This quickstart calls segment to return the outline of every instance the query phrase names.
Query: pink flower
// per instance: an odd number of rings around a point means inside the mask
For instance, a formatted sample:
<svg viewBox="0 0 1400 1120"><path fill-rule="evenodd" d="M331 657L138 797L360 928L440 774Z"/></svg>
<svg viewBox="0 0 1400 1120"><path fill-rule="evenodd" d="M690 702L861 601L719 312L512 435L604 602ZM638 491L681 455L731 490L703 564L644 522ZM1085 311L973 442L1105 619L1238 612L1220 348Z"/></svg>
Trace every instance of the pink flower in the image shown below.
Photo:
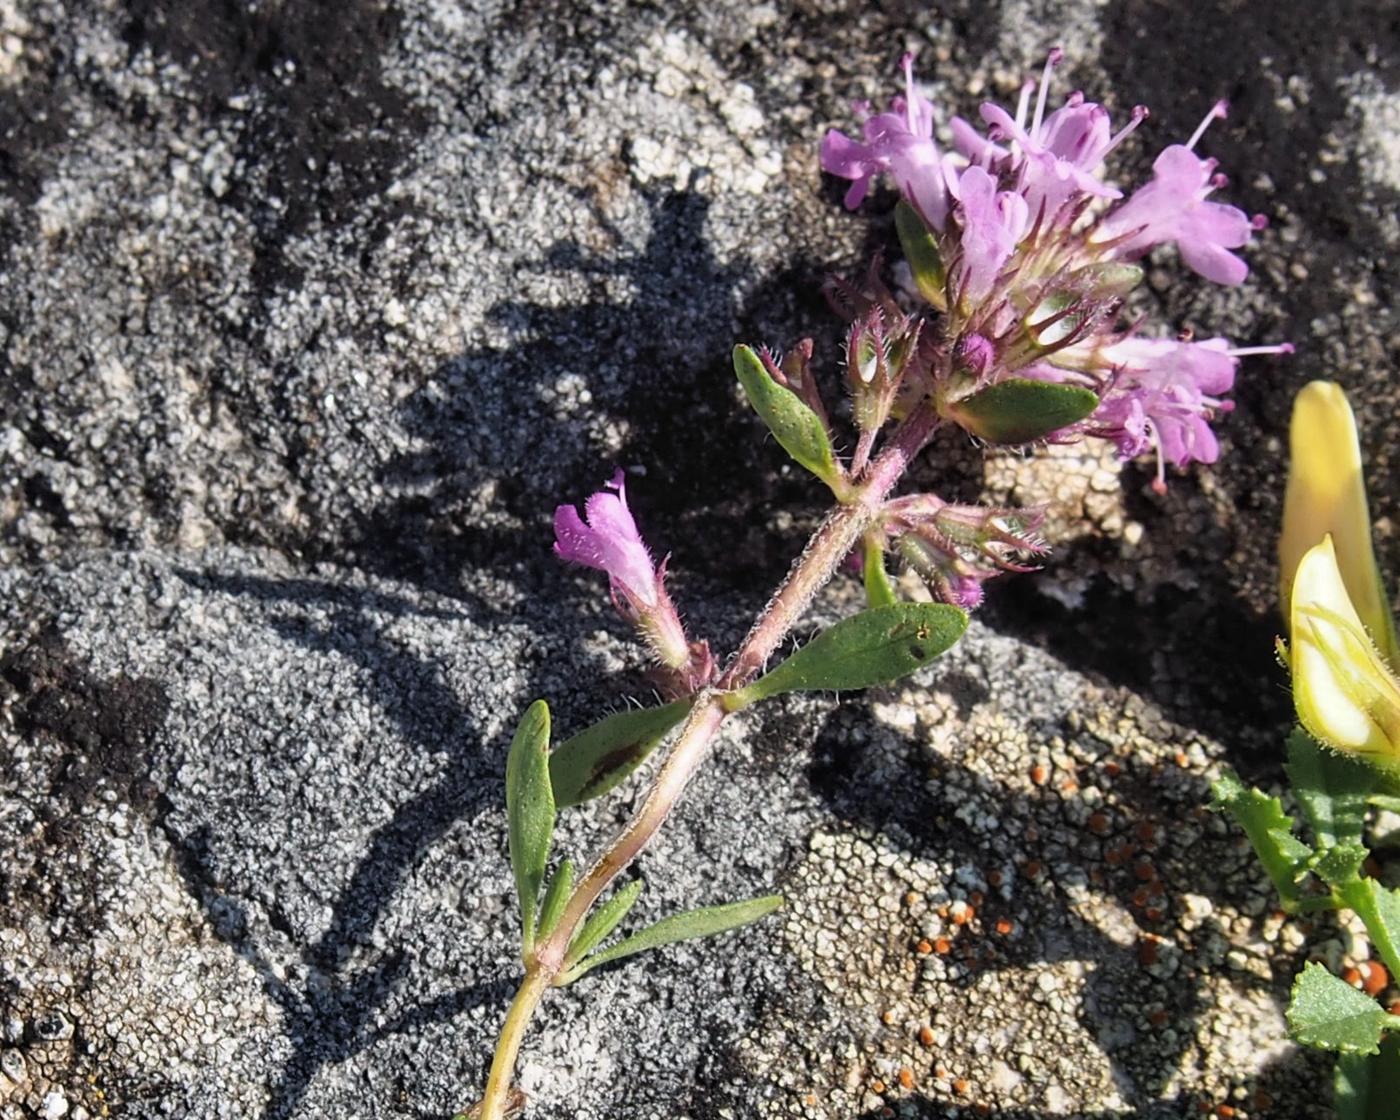
<svg viewBox="0 0 1400 1120"><path fill-rule="evenodd" d="M585 504L587 524L573 505L560 505L555 511L554 524L556 539L553 550L564 560L607 572L615 595L620 593L639 612L656 606L663 594L660 579L626 502L623 471L618 470L605 489L592 495Z"/></svg>
<svg viewBox="0 0 1400 1120"><path fill-rule="evenodd" d="M1027 229L1030 215L1026 200L1014 191L997 191L997 181L982 168L974 166L964 170L958 180L958 214L962 227L959 299L978 303L991 292L1001 271Z"/></svg>
<svg viewBox="0 0 1400 1120"><path fill-rule="evenodd" d="M1250 218L1236 207L1206 200L1211 192L1224 184L1225 177L1215 174L1216 160L1199 158L1192 150L1212 120L1225 115L1225 102L1216 103L1186 145L1169 145L1154 161L1152 181L1138 189L1124 204L1108 214L1091 234L1092 243L1114 242L1115 256L1133 258L1140 256L1159 243L1175 242L1184 263L1204 278L1227 286L1241 283L1249 272L1244 260L1228 250L1243 247L1262 220Z"/></svg>
<svg viewBox="0 0 1400 1120"><path fill-rule="evenodd" d="M893 98L888 111L868 117L863 124L863 141L857 141L832 128L821 143L820 164L825 171L853 181L843 200L848 209L856 209L867 194L871 180L882 172L888 172L907 199L917 208L933 229L943 228L950 202L945 160L933 138L933 109L931 103L916 91L913 76L913 55L906 53L901 64L906 76L906 96Z"/></svg>

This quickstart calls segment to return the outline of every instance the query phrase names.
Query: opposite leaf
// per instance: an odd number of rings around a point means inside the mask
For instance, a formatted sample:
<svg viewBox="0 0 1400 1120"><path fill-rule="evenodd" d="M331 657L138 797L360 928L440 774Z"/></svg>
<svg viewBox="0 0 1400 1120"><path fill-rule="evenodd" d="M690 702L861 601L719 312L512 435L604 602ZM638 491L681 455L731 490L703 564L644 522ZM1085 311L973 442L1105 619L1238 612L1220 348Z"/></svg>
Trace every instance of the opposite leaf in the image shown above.
<svg viewBox="0 0 1400 1120"><path fill-rule="evenodd" d="M590 916L568 947L561 973L554 982L555 986L562 986L575 979L574 966L615 929L635 903L642 889L642 880L635 880L622 888Z"/></svg>
<svg viewBox="0 0 1400 1120"><path fill-rule="evenodd" d="M1400 1098L1400 1039L1390 1036L1383 1040L1378 1053L1372 1055L1342 1054L1337 1061L1334 1088L1334 1104L1337 1120L1394 1120L1396 1103Z"/></svg>
<svg viewBox="0 0 1400 1120"><path fill-rule="evenodd" d="M1295 728L1287 742L1288 760L1285 769L1296 796L1313 830L1318 846L1325 847L1359 841L1362 835L1369 796L1378 785L1379 775L1371 768L1357 761L1322 748L1303 728Z"/></svg>
<svg viewBox="0 0 1400 1120"><path fill-rule="evenodd" d="M607 717L564 742L549 757L549 771L555 802L562 809L599 796L611 790L642 763L670 729L686 715L694 701L683 698L658 708L621 711Z"/></svg>
<svg viewBox="0 0 1400 1120"><path fill-rule="evenodd" d="M1235 774L1228 771L1212 784L1213 807L1230 813L1245 831L1266 871L1286 906L1297 901L1296 881L1313 852L1291 834L1293 821L1283 810L1280 800L1256 789L1245 787Z"/></svg>
<svg viewBox="0 0 1400 1120"><path fill-rule="evenodd" d="M1390 1015L1372 999L1334 975L1321 964L1309 962L1295 981L1286 1017L1293 1037L1302 1044L1346 1053L1370 1054L1377 1052L1382 1032L1400 1022L1400 1018Z"/></svg>
<svg viewBox="0 0 1400 1120"><path fill-rule="evenodd" d="M920 294L938 311L947 311L945 287L946 272L935 236L915 209L902 199L895 208L896 231L904 254Z"/></svg>
<svg viewBox="0 0 1400 1120"><path fill-rule="evenodd" d="M691 911L663 919L632 936L584 960L570 971L563 982L576 979L597 966L671 943L714 935L752 923L783 906L783 897L776 895Z"/></svg>
<svg viewBox="0 0 1400 1120"><path fill-rule="evenodd" d="M991 443L1016 445L1034 441L1086 418L1098 407L1099 397L1087 388L1021 378L1011 378L994 384L970 397L948 404L947 409L950 418L972 434Z"/></svg>
<svg viewBox="0 0 1400 1120"><path fill-rule="evenodd" d="M534 945L536 911L540 887L545 873L555 820L555 805L549 776L548 755L550 720L548 706L541 700L532 704L520 721L510 748L506 771L506 797L508 814L510 858L516 881L522 916L524 954L528 956Z"/></svg>
<svg viewBox="0 0 1400 1120"><path fill-rule="evenodd" d="M547 938L553 931L573 889L575 870L572 860L564 859L551 878L540 907L537 932L540 939Z"/></svg>
<svg viewBox="0 0 1400 1120"><path fill-rule="evenodd" d="M969 618L962 610L943 603L898 603L869 609L828 628L770 672L736 694L736 708L786 692L798 690L852 690L890 683L920 668L950 648L965 632Z"/></svg>
<svg viewBox="0 0 1400 1120"><path fill-rule="evenodd" d="M752 349L741 345L733 350L733 364L737 376L751 405L767 425L780 444L794 460L830 486L840 497L846 488L842 473L835 461L828 433L820 417L792 391L774 380Z"/></svg>

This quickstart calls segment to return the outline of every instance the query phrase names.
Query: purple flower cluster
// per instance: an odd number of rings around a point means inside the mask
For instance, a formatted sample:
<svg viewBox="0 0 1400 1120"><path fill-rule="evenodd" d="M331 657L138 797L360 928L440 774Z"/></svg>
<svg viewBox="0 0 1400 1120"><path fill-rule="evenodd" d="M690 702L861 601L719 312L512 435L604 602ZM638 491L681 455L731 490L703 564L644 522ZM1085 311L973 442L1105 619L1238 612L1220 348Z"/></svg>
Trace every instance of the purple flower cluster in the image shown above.
<svg viewBox="0 0 1400 1120"><path fill-rule="evenodd" d="M1142 277L1133 263L1158 245L1173 244L1186 265L1208 280L1227 285L1240 284L1249 270L1236 252L1265 221L1208 197L1226 182L1214 159L1200 157L1195 150L1211 122L1226 115L1225 103L1217 103L1186 143L1169 145L1154 161L1152 179L1128 196L1103 178L1103 161L1149 114L1136 107L1127 125L1114 133L1106 109L1073 92L1059 108L1046 112L1052 71L1063 56L1052 50L1040 81L1024 84L1015 115L991 102L980 107L986 135L961 117L950 120L951 150L942 149L934 137L934 106L915 87L912 56L904 57L905 90L885 112L866 116L860 140L832 129L821 144L821 167L852 182L844 200L849 208L863 201L875 176L887 173L935 237L944 267L948 371L972 368L957 356L975 352L981 373L954 391L967 394L1010 374L1087 386L1099 395L1102 404L1086 422L1058 438L1082 433L1108 437L1126 458L1156 449L1160 487L1165 463L1214 462L1219 447L1207 421L1227 408L1238 360L1245 353L1289 353L1291 346L1234 350L1223 338L1200 342L1149 339L1116 327L1121 300Z"/></svg>

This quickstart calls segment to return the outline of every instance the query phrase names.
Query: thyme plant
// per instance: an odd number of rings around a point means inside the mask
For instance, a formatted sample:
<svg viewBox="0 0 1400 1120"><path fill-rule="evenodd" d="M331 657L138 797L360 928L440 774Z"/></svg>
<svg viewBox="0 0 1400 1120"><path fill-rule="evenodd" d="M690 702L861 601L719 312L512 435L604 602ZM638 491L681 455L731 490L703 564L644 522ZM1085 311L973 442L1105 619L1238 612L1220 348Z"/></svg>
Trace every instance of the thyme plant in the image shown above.
<svg viewBox="0 0 1400 1120"><path fill-rule="evenodd" d="M524 978L506 1016L482 1098L468 1115L497 1120L523 1105L512 1076L526 1027L548 989L577 982L594 968L681 939L716 934L759 919L782 904L776 895L677 914L607 946L640 892L640 880L608 895L615 880L649 845L732 715L791 690L854 690L889 683L928 664L959 639L991 576L1027 569L1048 547L1038 534L1043 511L961 505L933 493L895 493L903 477L940 427L954 425L989 447L1108 438L1125 459L1153 452L1159 490L1168 465L1215 461L1219 448L1209 422L1223 411L1242 355L1290 351L1289 345L1238 350L1223 338L1157 337L1141 321L1123 322L1123 301L1144 277L1137 260L1158 245L1174 244L1183 263L1210 282L1238 285L1248 273L1238 251L1265 222L1209 197L1225 183L1214 160L1197 153L1211 122L1226 114L1218 102L1186 142L1168 145L1155 160L1151 180L1127 196L1105 176L1104 161L1149 115L1141 106L1116 133L1105 108L1076 92L1048 112L1056 49L1038 81L1025 82L1014 113L989 102L980 108L985 131L956 116L947 123L951 149L935 140L935 108L917 89L911 55L903 59L904 90L882 113L865 113L858 139L833 129L820 144L822 169L850 182L845 205L857 209L877 176L888 176L900 193L893 220L908 271L893 288L876 263L860 279L830 283L829 301L848 323L841 375L849 401L849 423L832 419L810 339L783 355L739 345L732 362L744 395L787 455L830 492L832 507L738 648L717 661L706 641L688 634L666 588L666 562L656 564L631 515L621 471L579 509L564 504L555 515L556 551L563 559L607 573L613 602L655 658L659 706L609 716L552 747L549 709L539 700L524 714L510 747L506 781L510 850L519 895ZM549 870L556 812L611 791L669 738L663 761L627 825L581 874L567 857ZM862 573L868 606L766 670L814 598L850 557ZM932 601L903 601L888 573L894 563L918 573Z"/></svg>

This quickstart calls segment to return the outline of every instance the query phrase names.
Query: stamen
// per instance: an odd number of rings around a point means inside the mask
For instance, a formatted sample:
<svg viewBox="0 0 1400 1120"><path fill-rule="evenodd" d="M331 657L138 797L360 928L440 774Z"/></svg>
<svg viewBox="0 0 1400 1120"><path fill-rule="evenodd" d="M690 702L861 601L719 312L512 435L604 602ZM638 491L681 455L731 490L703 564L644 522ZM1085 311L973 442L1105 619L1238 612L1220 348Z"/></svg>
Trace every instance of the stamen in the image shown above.
<svg viewBox="0 0 1400 1120"><path fill-rule="evenodd" d="M1028 80L1021 86L1015 121L1018 128L1024 130L1029 104L1030 93L1035 89L1036 83L1032 80Z"/></svg>
<svg viewBox="0 0 1400 1120"><path fill-rule="evenodd" d="M1251 227L1256 231L1261 231L1269 227L1269 218L1264 214L1260 213L1253 216L1250 220Z"/></svg>
<svg viewBox="0 0 1400 1120"><path fill-rule="evenodd" d="M1130 122L1114 135L1101 155L1101 159L1111 152L1146 119L1150 116L1150 110L1144 105L1138 105L1133 108Z"/></svg>
<svg viewBox="0 0 1400 1120"><path fill-rule="evenodd" d="M1227 186L1229 182L1228 177L1222 173L1216 173L1211 176L1209 180L1209 185L1212 190L1221 189Z"/></svg>
<svg viewBox="0 0 1400 1120"><path fill-rule="evenodd" d="M1257 355L1290 355L1295 353L1296 347L1290 342L1286 342L1277 345L1230 349L1225 352L1232 357L1239 357Z"/></svg>
<svg viewBox="0 0 1400 1120"><path fill-rule="evenodd" d="M914 52L910 51L904 54L901 60L901 66L904 71L906 80L906 116L908 127L911 133L917 134L917 126L915 118L916 92L913 70Z"/></svg>
<svg viewBox="0 0 1400 1120"><path fill-rule="evenodd" d="M1040 128L1043 119L1052 70L1063 58L1063 52L1061 48L1055 46L1048 54L1042 76L1035 113L1030 132L1033 137Z"/></svg>
<svg viewBox="0 0 1400 1120"><path fill-rule="evenodd" d="M1209 112L1197 127L1185 146L1191 151L1195 145L1200 139L1214 119L1224 119L1228 112L1228 101L1220 100L1215 103Z"/></svg>

